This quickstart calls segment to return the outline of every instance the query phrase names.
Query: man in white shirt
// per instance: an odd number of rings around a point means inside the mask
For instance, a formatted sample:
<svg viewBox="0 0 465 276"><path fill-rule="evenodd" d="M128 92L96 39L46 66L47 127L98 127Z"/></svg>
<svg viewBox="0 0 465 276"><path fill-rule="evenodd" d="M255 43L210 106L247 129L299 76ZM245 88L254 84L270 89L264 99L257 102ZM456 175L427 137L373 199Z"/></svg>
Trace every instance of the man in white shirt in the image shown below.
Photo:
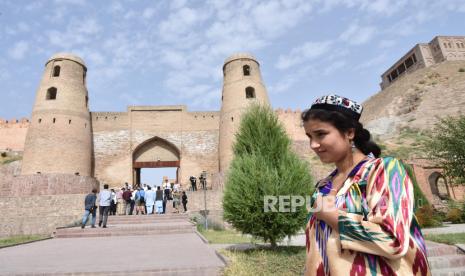
<svg viewBox="0 0 465 276"><path fill-rule="evenodd" d="M108 189L108 184L104 184L104 190L100 192L99 197L100 195L99 206L99 227L102 227L102 221L103 223L103 228L106 228L107 221L108 217L108 213L110 208L111 197L111 193Z"/></svg>

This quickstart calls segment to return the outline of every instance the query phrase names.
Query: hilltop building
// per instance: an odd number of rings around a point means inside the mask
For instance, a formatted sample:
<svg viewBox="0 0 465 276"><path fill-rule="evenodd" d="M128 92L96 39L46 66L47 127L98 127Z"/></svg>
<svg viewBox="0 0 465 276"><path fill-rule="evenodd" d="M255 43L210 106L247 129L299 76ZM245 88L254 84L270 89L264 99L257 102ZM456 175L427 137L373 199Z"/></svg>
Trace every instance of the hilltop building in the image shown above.
<svg viewBox="0 0 465 276"><path fill-rule="evenodd" d="M387 70L381 75L382 81L380 85L382 89L386 88L392 83L396 81L404 75L412 72L418 69L427 67L446 61L461 60L465 60L465 36L437 36L428 43L421 43L417 44Z"/></svg>

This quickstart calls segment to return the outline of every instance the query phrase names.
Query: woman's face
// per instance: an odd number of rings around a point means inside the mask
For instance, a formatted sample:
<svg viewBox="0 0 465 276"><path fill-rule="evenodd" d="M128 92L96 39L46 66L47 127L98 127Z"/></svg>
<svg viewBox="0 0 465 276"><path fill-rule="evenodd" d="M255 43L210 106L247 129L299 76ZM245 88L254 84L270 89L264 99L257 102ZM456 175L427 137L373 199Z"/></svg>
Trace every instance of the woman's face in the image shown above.
<svg viewBox="0 0 465 276"><path fill-rule="evenodd" d="M312 119L304 123L304 127L306 134L310 140L310 147L318 156L323 163L334 163L343 159L351 150L351 141L354 136L353 128L346 133L342 133L331 124L317 119Z"/></svg>

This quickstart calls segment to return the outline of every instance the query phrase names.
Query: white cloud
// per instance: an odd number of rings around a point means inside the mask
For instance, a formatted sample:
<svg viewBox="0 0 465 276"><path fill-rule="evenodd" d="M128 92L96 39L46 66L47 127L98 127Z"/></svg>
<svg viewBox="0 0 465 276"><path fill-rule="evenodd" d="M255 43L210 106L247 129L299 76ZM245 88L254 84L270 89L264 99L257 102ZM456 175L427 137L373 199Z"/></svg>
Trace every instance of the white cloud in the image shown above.
<svg viewBox="0 0 465 276"><path fill-rule="evenodd" d="M378 14L384 14L388 16L390 16L402 10L408 4L408 0L362 0L360 4L361 4L361 9L370 12L374 12Z"/></svg>
<svg viewBox="0 0 465 276"><path fill-rule="evenodd" d="M376 27L372 26L359 26L358 23L353 23L355 24L352 24L341 34L339 38L344 41L352 45L361 45L366 43L370 41L376 34Z"/></svg>
<svg viewBox="0 0 465 276"><path fill-rule="evenodd" d="M8 55L13 59L19 60L24 58L29 49L29 46L28 42L24 41L19 41L12 47L14 48L10 48L8 52Z"/></svg>
<svg viewBox="0 0 465 276"><path fill-rule="evenodd" d="M311 11L311 7L308 1L268 1L257 5L252 10L252 16L254 19L257 29L257 31L266 37L274 38L282 34L296 25L302 18L305 15Z"/></svg>
<svg viewBox="0 0 465 276"><path fill-rule="evenodd" d="M55 3L65 5L74 5L83 6L87 4L87 1L85 0L55 0Z"/></svg>
<svg viewBox="0 0 465 276"><path fill-rule="evenodd" d="M366 60L360 64L354 67L355 70L361 70L368 69L372 68L377 67L387 60L387 56L386 53L382 53L384 54L377 55L374 57L370 59Z"/></svg>
<svg viewBox="0 0 465 276"><path fill-rule="evenodd" d="M146 8L142 13L142 17L145 19L150 19L155 15L156 11L155 9L151 8Z"/></svg>
<svg viewBox="0 0 465 276"><path fill-rule="evenodd" d="M50 44L69 50L69 49L78 46L76 45L88 44L94 42L95 36L101 32L103 28L99 24L95 19L91 18L79 20L72 20L66 27L65 31L52 30L45 32Z"/></svg>
<svg viewBox="0 0 465 276"><path fill-rule="evenodd" d="M346 66L347 62L344 60L335 60L337 61L327 64L323 71L324 76L325 75L329 75L342 68L345 66Z"/></svg>
<svg viewBox="0 0 465 276"><path fill-rule="evenodd" d="M192 31L201 23L208 19L211 15L208 10L200 9L197 10L189 7L184 7L170 14L166 20L162 21L159 25L159 37L166 42L171 42L182 41L183 44L186 40L186 36L195 39Z"/></svg>
<svg viewBox="0 0 465 276"><path fill-rule="evenodd" d="M379 47L382 48L389 48L396 45L397 43L397 41L392 39L384 39L379 42Z"/></svg>
<svg viewBox="0 0 465 276"><path fill-rule="evenodd" d="M302 45L292 49L289 54L280 56L276 65L276 68L284 70L296 65L298 65L317 58L322 56L327 53L331 49L332 42L328 41L322 42L307 42Z"/></svg>

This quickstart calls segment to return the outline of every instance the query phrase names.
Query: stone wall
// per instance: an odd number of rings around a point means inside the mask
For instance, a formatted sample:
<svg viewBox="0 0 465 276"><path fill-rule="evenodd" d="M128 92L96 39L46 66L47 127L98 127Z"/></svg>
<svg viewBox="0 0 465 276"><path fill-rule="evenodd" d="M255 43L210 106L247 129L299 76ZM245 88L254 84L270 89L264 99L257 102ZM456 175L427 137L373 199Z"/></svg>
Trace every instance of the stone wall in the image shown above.
<svg viewBox="0 0 465 276"><path fill-rule="evenodd" d="M21 162L17 161L1 166L0 167L0 208L2 211L2 216L0 216L0 237L12 235L31 234L52 234L57 227L67 226L74 223L79 220L83 213L83 204L85 195L89 193L93 188L98 188L98 183L96 179L90 177L58 174L52 175L36 175L20 176Z"/></svg>
<svg viewBox="0 0 465 276"><path fill-rule="evenodd" d="M134 106L128 108L128 112L104 112L92 113L92 124L93 130L95 166L95 177L104 183L108 183L112 186L121 186L123 182L133 183L133 170L132 165L134 152L143 149L144 144L155 139L159 139L166 142L174 147L174 152L180 152L180 163L179 182L183 185L189 185L188 179L191 174L197 176L204 170L211 174L217 173L218 169L219 112L186 112L185 106ZM157 161L154 155L152 161Z"/></svg>
<svg viewBox="0 0 465 276"><path fill-rule="evenodd" d="M42 234L49 235L53 233L57 227L62 227L71 225L79 221L83 214L83 205L85 194L70 194L68 195L51 195L33 196L11 197L3 197L0 201L0 208L2 211L2 216L0 216L0 237L15 235L19 235Z"/></svg>
<svg viewBox="0 0 465 276"><path fill-rule="evenodd" d="M440 202L439 192L435 186L434 175L442 176L443 172L443 169L435 165L431 160L425 159L413 159L406 162L413 166L414 172L419 186L422 191L429 202L433 204ZM451 185L450 183L446 183L443 192L451 199L455 201L463 201L465 194L465 185Z"/></svg>
<svg viewBox="0 0 465 276"><path fill-rule="evenodd" d="M47 174L45 175L23 175L10 178L9 185L10 186L9 190L0 191L0 197L19 197L41 195L82 194L87 194L94 188L99 188L99 182L94 178L86 176L81 176L61 174Z"/></svg>
<svg viewBox="0 0 465 276"><path fill-rule="evenodd" d="M7 151L23 151L26 138L27 132L29 125L29 120L24 118L20 120L13 119L9 120L1 119L0 117L0 152Z"/></svg>
<svg viewBox="0 0 465 276"><path fill-rule="evenodd" d="M207 210L223 210L222 206L223 190L207 190L205 191L200 189L194 192L190 191L185 192L188 198L187 210L195 212L205 209L205 200L207 204ZM206 200L204 199L206 195Z"/></svg>

